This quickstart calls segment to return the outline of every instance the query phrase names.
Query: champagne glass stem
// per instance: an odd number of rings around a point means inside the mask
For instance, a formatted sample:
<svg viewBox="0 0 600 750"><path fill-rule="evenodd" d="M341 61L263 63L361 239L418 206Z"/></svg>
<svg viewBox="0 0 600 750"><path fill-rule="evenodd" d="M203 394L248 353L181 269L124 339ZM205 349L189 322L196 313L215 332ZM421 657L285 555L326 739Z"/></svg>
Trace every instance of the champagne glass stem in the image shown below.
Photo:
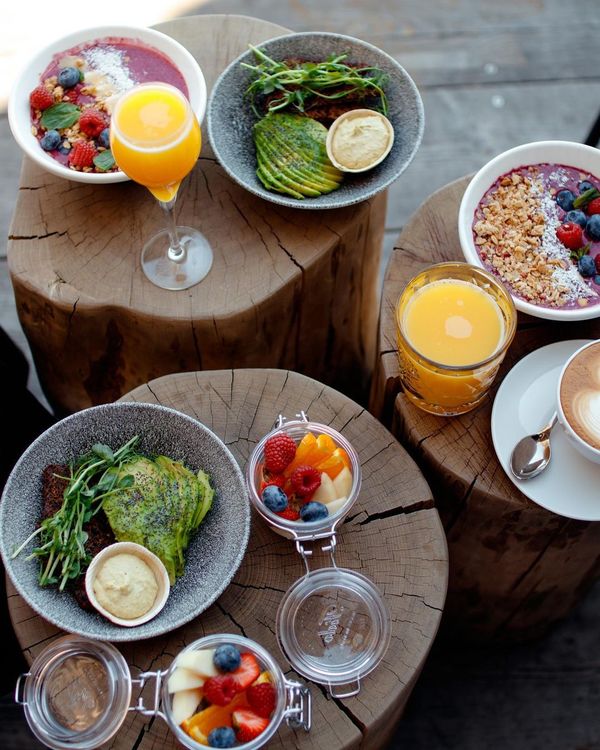
<svg viewBox="0 0 600 750"><path fill-rule="evenodd" d="M174 207L176 200L176 196L168 202L158 201L161 208L165 216L166 223L166 227L169 237L169 245L168 256L170 260L179 263L183 261L186 253L185 248L181 245L178 234L174 213Z"/></svg>

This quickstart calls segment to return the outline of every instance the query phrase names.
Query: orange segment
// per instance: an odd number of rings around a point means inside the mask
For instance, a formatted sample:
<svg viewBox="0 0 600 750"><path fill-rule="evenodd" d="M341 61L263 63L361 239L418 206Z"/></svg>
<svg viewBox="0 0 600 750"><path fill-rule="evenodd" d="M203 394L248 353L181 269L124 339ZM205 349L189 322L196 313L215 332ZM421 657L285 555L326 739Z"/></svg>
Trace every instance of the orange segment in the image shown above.
<svg viewBox="0 0 600 750"><path fill-rule="evenodd" d="M232 725L231 716L235 710L247 704L245 691L235 696L231 702L225 706L212 705L195 714L181 723L181 728L191 737L202 744L208 744L208 736L212 730L219 727Z"/></svg>
<svg viewBox="0 0 600 750"><path fill-rule="evenodd" d="M317 445L320 451L322 451L325 456L329 455L335 451L337 446L333 439L328 435L324 434L320 434L317 438Z"/></svg>
<svg viewBox="0 0 600 750"><path fill-rule="evenodd" d="M317 470L327 473L332 480L339 474L346 465L343 457L339 452L340 449L336 449L332 454L316 465Z"/></svg>
<svg viewBox="0 0 600 750"><path fill-rule="evenodd" d="M308 453L315 447L317 443L317 439L313 433L308 432L302 439L298 445L294 461L298 460L303 463Z"/></svg>
<svg viewBox="0 0 600 750"><path fill-rule="evenodd" d="M342 459L346 467L352 472L352 467L350 459L346 451L342 448L336 448L333 455L339 455Z"/></svg>

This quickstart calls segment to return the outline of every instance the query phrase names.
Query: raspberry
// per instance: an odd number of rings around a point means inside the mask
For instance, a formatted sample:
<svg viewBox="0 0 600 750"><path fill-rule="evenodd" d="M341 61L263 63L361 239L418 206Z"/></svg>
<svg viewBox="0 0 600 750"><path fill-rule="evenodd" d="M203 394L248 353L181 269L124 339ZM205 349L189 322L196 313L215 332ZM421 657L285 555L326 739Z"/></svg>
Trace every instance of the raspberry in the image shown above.
<svg viewBox="0 0 600 750"><path fill-rule="evenodd" d="M557 237L561 243L571 250L576 250L583 246L583 231L580 225L571 222L567 222L562 224L557 228L556 233Z"/></svg>
<svg viewBox="0 0 600 750"><path fill-rule="evenodd" d="M81 115L79 121L80 131L91 138L97 138L100 134L107 126L107 121L103 114L98 110L90 108L84 111Z"/></svg>
<svg viewBox="0 0 600 750"><path fill-rule="evenodd" d="M289 507L284 510L275 514L286 520L295 521L299 520L300 516L299 512L291 507Z"/></svg>
<svg viewBox="0 0 600 750"><path fill-rule="evenodd" d="M224 706L230 703L238 692L236 683L231 674L226 674L208 678L203 685L203 690L204 698L210 703L219 706Z"/></svg>
<svg viewBox="0 0 600 750"><path fill-rule="evenodd" d="M286 480L282 475L273 475L266 478L261 482L259 490L259 494L263 494L262 493L266 486L274 485L283 488Z"/></svg>
<svg viewBox="0 0 600 750"><path fill-rule="evenodd" d="M274 710L276 703L276 692L274 686L268 682L262 682L264 683L252 685L247 689L246 696L250 706L259 716L269 718Z"/></svg>
<svg viewBox="0 0 600 750"><path fill-rule="evenodd" d="M69 154L68 161L70 166L81 168L86 167L91 167L93 164L93 160L97 153L96 149L93 143L86 141L77 141L72 148Z"/></svg>
<svg viewBox="0 0 600 750"><path fill-rule="evenodd" d="M317 490L321 483L321 477L320 473L316 468L309 466L300 466L295 469L291 476L291 480L292 486L296 494L301 497L306 497L312 494Z"/></svg>
<svg viewBox="0 0 600 750"><path fill-rule="evenodd" d="M278 433L267 440L265 444L264 453L264 464L266 469L270 472L278 474L284 471L294 458L296 453L296 444L292 438L284 433Z"/></svg>
<svg viewBox="0 0 600 750"><path fill-rule="evenodd" d="M37 86L30 94L30 99L29 97L30 104L34 109L41 110L45 110L54 104L54 97L47 89L42 86Z"/></svg>
<svg viewBox="0 0 600 750"><path fill-rule="evenodd" d="M586 209L588 215L600 214L600 196L590 201L587 206Z"/></svg>

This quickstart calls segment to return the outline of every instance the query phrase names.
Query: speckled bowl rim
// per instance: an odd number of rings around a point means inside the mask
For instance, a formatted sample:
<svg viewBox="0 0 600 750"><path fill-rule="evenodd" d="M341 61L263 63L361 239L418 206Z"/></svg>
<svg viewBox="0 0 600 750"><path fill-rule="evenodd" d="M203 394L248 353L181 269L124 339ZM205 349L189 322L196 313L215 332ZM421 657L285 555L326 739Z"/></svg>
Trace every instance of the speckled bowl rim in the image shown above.
<svg viewBox="0 0 600 750"><path fill-rule="evenodd" d="M142 402L113 402L115 403L91 407L68 416L53 425L34 440L17 461L7 480L0 501L0 552L7 574L18 592L32 609L46 621L67 632L86 637L113 642L128 642L149 639L168 633L188 623L211 606L227 588L241 564L246 551L250 532L250 503L244 503L244 530L243 537L239 539L239 548L233 564L228 572L223 576L222 583L202 605L201 609L192 609L177 619L149 633L141 633L135 630L114 625L115 632L106 638L90 635L88 631L70 627L67 623L60 621L44 612L30 599L27 591L13 574L10 563L11 553L5 548L4 527L4 518L7 512L7 506L3 500L10 490L20 464L25 461L41 442L60 430L63 424L76 419L84 412L103 409L107 406L116 407L124 406L152 411L159 413L168 413L189 423L195 428L208 434L218 442L230 459L233 473L237 475L244 497L247 497L244 477L237 461L225 444L216 434L199 421L180 411L162 405Z"/></svg>
<svg viewBox="0 0 600 750"><path fill-rule="evenodd" d="M251 54L250 50L245 51L229 64L218 77L212 88L207 105L206 118L208 137L213 151L219 162L230 178L242 187L258 197L283 206L305 210L326 210L346 207L360 203L371 198L386 189L399 178L413 160L421 144L424 131L424 107L418 88L404 67L390 55L376 46L355 37L331 32L308 31L296 33L279 35L256 44L261 47L274 41L290 38L318 36L340 39L363 47L384 57L392 67L396 68L405 79L407 85L414 93L418 122L418 130L416 140L409 158L391 175L375 188L368 189L363 195L335 201L334 194L329 193L330 201L326 206L284 197L274 192L263 192L242 180L219 158L219 152L214 143L212 110L219 86L231 69Z"/></svg>

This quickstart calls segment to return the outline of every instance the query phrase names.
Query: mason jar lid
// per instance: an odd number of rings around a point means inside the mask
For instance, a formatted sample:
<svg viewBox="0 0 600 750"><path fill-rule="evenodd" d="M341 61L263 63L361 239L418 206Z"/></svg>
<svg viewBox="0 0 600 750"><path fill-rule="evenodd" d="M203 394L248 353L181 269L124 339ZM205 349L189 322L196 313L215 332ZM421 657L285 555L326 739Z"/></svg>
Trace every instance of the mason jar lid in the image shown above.
<svg viewBox="0 0 600 750"><path fill-rule="evenodd" d="M312 571L292 585L282 600L277 615L277 634L281 648L296 671L311 680L328 686L331 696L341 698L356 695L360 690L360 681L378 665L388 648L391 633L389 612L380 592L373 582L361 574L343 568L331 567Z"/></svg>
<svg viewBox="0 0 600 750"><path fill-rule="evenodd" d="M23 705L28 724L35 736L47 746L56 750L91 750L108 741L117 731L125 719L131 698L132 687L130 671L122 654L109 643L94 641L77 636L68 635L55 641L36 658L29 672L17 682L16 700Z"/></svg>

